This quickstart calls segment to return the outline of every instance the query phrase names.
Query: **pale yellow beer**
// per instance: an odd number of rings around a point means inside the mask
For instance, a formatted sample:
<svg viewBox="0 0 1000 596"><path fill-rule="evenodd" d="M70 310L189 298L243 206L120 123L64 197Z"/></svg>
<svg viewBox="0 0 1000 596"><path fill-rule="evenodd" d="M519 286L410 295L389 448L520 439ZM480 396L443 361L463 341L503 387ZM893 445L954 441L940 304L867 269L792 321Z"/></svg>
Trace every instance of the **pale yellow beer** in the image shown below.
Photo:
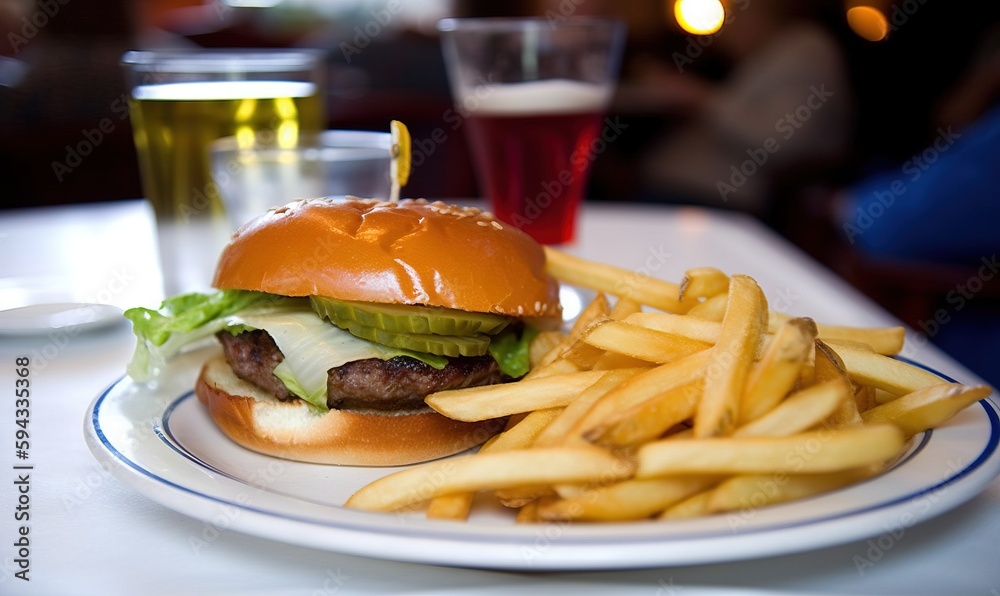
<svg viewBox="0 0 1000 596"><path fill-rule="evenodd" d="M222 216L223 208L211 176L208 149L213 140L228 136L244 137L252 144L254 137L271 136L276 147L292 147L302 134L319 132L326 126L323 101L316 83L303 81L233 80L183 82L137 86L132 90L130 109L144 192L160 218L186 221L205 216Z"/></svg>

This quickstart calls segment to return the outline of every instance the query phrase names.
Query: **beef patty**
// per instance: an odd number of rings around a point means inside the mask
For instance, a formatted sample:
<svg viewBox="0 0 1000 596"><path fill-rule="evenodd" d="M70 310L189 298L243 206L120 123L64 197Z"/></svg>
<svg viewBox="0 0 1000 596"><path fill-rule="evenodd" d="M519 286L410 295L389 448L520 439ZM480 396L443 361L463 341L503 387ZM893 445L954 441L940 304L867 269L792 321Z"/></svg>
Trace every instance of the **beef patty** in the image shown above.
<svg viewBox="0 0 1000 596"><path fill-rule="evenodd" d="M504 379L495 360L487 356L449 358L449 363L442 369L438 370L414 358L399 356L386 360L374 358L351 362L328 370L328 408L337 409L395 411L425 409L424 398L431 393L438 391L500 383ZM297 399L273 373L274 368L285 358L269 334L261 329L233 335L224 331L217 334L222 346L226 360L237 376L260 387L284 401Z"/></svg>

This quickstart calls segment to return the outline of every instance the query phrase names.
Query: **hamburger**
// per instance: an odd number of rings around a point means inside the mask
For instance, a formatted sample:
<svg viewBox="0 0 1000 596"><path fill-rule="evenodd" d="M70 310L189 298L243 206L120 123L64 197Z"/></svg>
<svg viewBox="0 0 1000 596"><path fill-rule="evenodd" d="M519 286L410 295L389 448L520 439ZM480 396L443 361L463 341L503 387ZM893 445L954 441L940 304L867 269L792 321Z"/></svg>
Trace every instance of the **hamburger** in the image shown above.
<svg viewBox="0 0 1000 596"><path fill-rule="evenodd" d="M244 225L222 250L212 284L217 293L180 295L166 299L158 310L137 308L126 311L139 341L128 374L139 381L154 378L173 354L205 340L217 341L222 349L202 366L194 391L221 432L243 447L274 456L314 463L376 466L409 464L457 453L479 444L502 429L503 419L471 423L451 420L428 408L423 399L435 391L507 382L527 373L528 347L537 330L558 325L561 318L557 283L546 274L543 248L524 233L477 209L421 200L399 201L308 199L275 208Z"/></svg>

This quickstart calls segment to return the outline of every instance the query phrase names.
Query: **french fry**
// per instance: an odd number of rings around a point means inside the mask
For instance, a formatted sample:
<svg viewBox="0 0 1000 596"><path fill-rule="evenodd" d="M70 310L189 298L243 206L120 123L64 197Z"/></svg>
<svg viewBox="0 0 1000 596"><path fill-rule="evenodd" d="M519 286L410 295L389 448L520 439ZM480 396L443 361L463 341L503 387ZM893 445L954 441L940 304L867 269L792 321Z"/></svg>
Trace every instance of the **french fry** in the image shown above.
<svg viewBox="0 0 1000 596"><path fill-rule="evenodd" d="M818 337L822 340L838 340L848 342L854 342L870 346L875 352L886 355L898 354L902 349L905 338L905 330L902 326L886 327L855 327L817 323ZM769 322L769 331L773 333L785 322L792 318L788 315L771 311Z"/></svg>
<svg viewBox="0 0 1000 596"><path fill-rule="evenodd" d="M567 345L579 339L590 326L598 321L609 318L611 308L604 293L599 292L595 296L581 312L578 316L566 337Z"/></svg>
<svg viewBox="0 0 1000 596"><path fill-rule="evenodd" d="M593 405L609 391L641 372L639 369L621 369L604 372L600 379L584 391L564 408L562 412L541 431L535 440L534 445L539 447L554 446L565 444L571 444L574 439L582 443L581 433L575 433L574 430Z"/></svg>
<svg viewBox="0 0 1000 596"><path fill-rule="evenodd" d="M686 314L701 319L710 321L721 322L724 316L728 300L728 295L721 294L694 305L688 310Z"/></svg>
<svg viewBox="0 0 1000 596"><path fill-rule="evenodd" d="M609 313L608 318L615 320L623 320L635 313L638 313L642 311L642 304L634 300L627 298L619 298Z"/></svg>
<svg viewBox="0 0 1000 596"><path fill-rule="evenodd" d="M539 409L565 406L604 374L600 371L586 371L562 375L557 375L507 384L501 384L442 391L428 395L424 402L438 412L452 419L466 421L486 420Z"/></svg>
<svg viewBox="0 0 1000 596"><path fill-rule="evenodd" d="M683 439L689 439L693 438L693 428L688 427L688 428L674 432L668 436L664 437L664 440L674 439L678 440Z"/></svg>
<svg viewBox="0 0 1000 596"><path fill-rule="evenodd" d="M680 286L678 299L683 302L692 299L705 299L728 293L729 276L716 268L708 267L701 267L687 270Z"/></svg>
<svg viewBox="0 0 1000 596"><path fill-rule="evenodd" d="M859 383L873 386L897 395L904 395L933 385L945 383L943 379L934 374L907 363L835 340L825 341L840 358L844 364L850 378Z"/></svg>
<svg viewBox="0 0 1000 596"><path fill-rule="evenodd" d="M853 387L854 404L844 404L831 420L831 424L861 424L860 413L876 405L876 389L872 386L851 381L845 363L823 340L816 340L816 357L814 363L814 382L820 382L825 379L840 378ZM858 344L858 349L867 352L874 352L868 344Z"/></svg>
<svg viewBox="0 0 1000 596"><path fill-rule="evenodd" d="M896 399L900 396L878 388L873 387L875 396L875 405L887 403Z"/></svg>
<svg viewBox="0 0 1000 596"><path fill-rule="evenodd" d="M709 514L708 504L713 492L713 487L697 493L669 507L658 516L658 519L663 520L691 519Z"/></svg>
<svg viewBox="0 0 1000 596"><path fill-rule="evenodd" d="M853 397L853 384L848 375L842 359L821 340L815 340L815 356L814 367L816 384L831 381L836 381L851 389L851 393ZM832 413L828 423L831 427L849 426L863 424L856 402L852 399L841 401L836 411Z"/></svg>
<svg viewBox="0 0 1000 596"><path fill-rule="evenodd" d="M588 334L586 334L579 339L562 354L561 358L570 362L581 370L587 370L592 369L594 365L606 351L598 347L594 346L584 341ZM598 322L591 326L591 329L597 328L613 321L607 320Z"/></svg>
<svg viewBox="0 0 1000 596"><path fill-rule="evenodd" d="M902 432L892 423L839 429L814 431L782 437L715 438L709 441L697 439L677 440L669 439L649 443L639 448L636 478L650 478L694 473L715 474L813 473L848 469L883 462L898 454L905 442Z"/></svg>
<svg viewBox="0 0 1000 596"><path fill-rule="evenodd" d="M782 477L779 483L773 474L761 475L746 475L731 477L706 494L705 513L715 513L745 509L750 503L755 508L812 496L846 486L872 476L881 468L875 465L818 474L790 474Z"/></svg>
<svg viewBox="0 0 1000 596"><path fill-rule="evenodd" d="M669 429L693 416L701 395L701 381L697 380L674 388L624 413L619 420L592 439L603 444L619 447L635 446L659 438Z"/></svg>
<svg viewBox="0 0 1000 596"><path fill-rule="evenodd" d="M537 486L522 486L496 489L495 493L496 497L503 506L514 509L519 509L541 498L548 498L556 495L553 487L546 485L539 485Z"/></svg>
<svg viewBox="0 0 1000 596"><path fill-rule="evenodd" d="M492 453L520 449L526 449L532 446L541 432L556 418L562 413L563 408L551 408L542 410L535 410L530 413L517 425L501 434L496 442L490 446L489 450L480 450L480 453ZM551 492L545 487L517 487L497 490L496 495L504 506L516 508L520 507L541 495Z"/></svg>
<svg viewBox="0 0 1000 596"><path fill-rule="evenodd" d="M860 414L878 405L877 396L877 391L874 387L869 385L855 384L854 391L854 401Z"/></svg>
<svg viewBox="0 0 1000 596"><path fill-rule="evenodd" d="M566 336L563 332L557 331L541 331L532 342L529 348L529 359L532 370L539 366L546 354L560 344Z"/></svg>
<svg viewBox="0 0 1000 596"><path fill-rule="evenodd" d="M629 299L667 312L682 313L698 302L694 299L683 301L679 300L679 285L636 272L606 264L597 263L576 257L549 247L545 247L547 272L554 278L562 282Z"/></svg>
<svg viewBox="0 0 1000 596"><path fill-rule="evenodd" d="M876 354L877 352L869 344L852 340L836 339L825 339L824 343L836 345L851 349L868 354Z"/></svg>
<svg viewBox="0 0 1000 596"><path fill-rule="evenodd" d="M709 348L710 344L680 336L649 329L621 321L609 320L592 325L583 336L582 341L597 349L615 352L650 362L660 363L669 362Z"/></svg>
<svg viewBox="0 0 1000 596"><path fill-rule="evenodd" d="M814 343L816 350L814 365L814 381L820 383L831 380L840 380L850 383L850 379L845 364L838 354L825 343L821 340L816 340Z"/></svg>
<svg viewBox="0 0 1000 596"><path fill-rule="evenodd" d="M877 353L885 355L894 355L899 353L903 347L905 336L905 331L903 327L876 328L863 328L839 326L820 324L819 329L819 338L823 340L855 341L871 347Z"/></svg>
<svg viewBox="0 0 1000 596"><path fill-rule="evenodd" d="M786 321L776 332L759 362L753 365L747 379L746 386L741 402L739 421L744 424L758 418L776 406L792 389L799 376L802 365L808 360L812 353L817 332L815 324L810 318L797 318Z"/></svg>
<svg viewBox="0 0 1000 596"><path fill-rule="evenodd" d="M861 413L862 420L867 424L891 423L899 427L908 436L942 425L964 408L990 395L992 389L987 386L967 386L955 383L945 383L928 387L911 393Z"/></svg>
<svg viewBox="0 0 1000 596"><path fill-rule="evenodd" d="M638 406L675 387L695 381L703 376L705 368L711 360L710 351L703 351L640 373L623 382L603 396L589 409L587 413L574 429L581 436L594 434L598 436L605 431L602 427L616 423L620 414Z"/></svg>
<svg viewBox="0 0 1000 596"><path fill-rule="evenodd" d="M807 387L816 384L815 369L814 362L810 362L803 365L800 369L799 376L795 386L799 387ZM815 352L813 352L813 357L814 359Z"/></svg>
<svg viewBox="0 0 1000 596"><path fill-rule="evenodd" d="M594 363L593 370L611 370L627 368L653 368L654 363L614 352L606 352Z"/></svg>
<svg viewBox="0 0 1000 596"><path fill-rule="evenodd" d="M841 403L853 399L847 383L838 379L834 379L829 381L795 392L766 414L736 429L733 434L734 437L745 437L786 436L807 430L816 426L826 420L837 410Z"/></svg>
<svg viewBox="0 0 1000 596"><path fill-rule="evenodd" d="M552 408L533 411L482 446L477 454L497 452L530 447L540 432L555 418L562 412L562 408ZM448 494L436 497L428 503L427 518L461 520L467 519L475 496L472 492Z"/></svg>
<svg viewBox="0 0 1000 596"><path fill-rule="evenodd" d="M737 424L740 414L740 404L745 382L767 323L767 303L756 281L746 275L735 275L730 279L728 300L719 340L712 349L712 363L706 368L702 396L694 420L694 435L700 438L729 434Z"/></svg>
<svg viewBox="0 0 1000 596"><path fill-rule="evenodd" d="M515 523L519 524L532 523L542 521L538 515L539 499L528 503L518 509L515 519Z"/></svg>
<svg viewBox="0 0 1000 596"><path fill-rule="evenodd" d="M581 368L573 362L565 358L560 357L546 365L532 370L533 371L521 379L525 381L536 380L545 377L560 375L564 375L581 372Z"/></svg>
<svg viewBox="0 0 1000 596"><path fill-rule="evenodd" d="M669 313L647 312L631 314L626 318L625 322L654 330L681 336L711 344L717 343L721 331L721 323L686 315L678 315Z"/></svg>
<svg viewBox="0 0 1000 596"><path fill-rule="evenodd" d="M543 356L539 360L537 364L533 364L531 370L523 379L528 379L538 376L551 365L560 359L567 350L576 343L590 325L600 320L608 318L610 307L604 294L599 292L578 316L569 332Z"/></svg>
<svg viewBox="0 0 1000 596"><path fill-rule="evenodd" d="M550 520L623 521L647 518L717 482L718 478L707 476L693 476L664 479L638 480L628 480L607 486L585 491L573 497L552 501L540 506L538 512L541 519Z"/></svg>
<svg viewBox="0 0 1000 596"><path fill-rule="evenodd" d="M440 460L405 469L381 478L365 486L351 496L346 503L347 507L378 511L392 511L421 503L438 496L447 494L555 483L586 483L609 482L631 476L633 469L629 463L604 450L591 447L556 447L552 448L517 450Z"/></svg>
<svg viewBox="0 0 1000 596"><path fill-rule="evenodd" d="M426 515L428 519L432 519L462 521L467 520L471 510L475 496L475 492L464 492L447 495L443 495L433 498L428 504Z"/></svg>
<svg viewBox="0 0 1000 596"><path fill-rule="evenodd" d="M551 422L560 416L565 408L552 408L535 410L526 415L520 422L498 435L495 441L490 445L488 450L482 448L479 453L488 452L496 452L527 448L533 445L537 438Z"/></svg>

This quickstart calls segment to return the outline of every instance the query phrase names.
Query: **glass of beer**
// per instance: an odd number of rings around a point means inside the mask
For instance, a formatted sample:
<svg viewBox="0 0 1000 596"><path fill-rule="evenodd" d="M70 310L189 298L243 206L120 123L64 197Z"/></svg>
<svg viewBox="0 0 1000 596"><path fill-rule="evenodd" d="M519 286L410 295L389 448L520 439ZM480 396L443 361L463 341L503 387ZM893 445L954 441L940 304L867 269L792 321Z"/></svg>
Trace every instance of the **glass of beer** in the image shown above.
<svg viewBox="0 0 1000 596"><path fill-rule="evenodd" d="M496 216L546 244L563 244L574 240L577 215L592 163L606 145L601 139L603 119L613 93L625 37L625 25L618 20L584 17L511 19L507 18L445 19L437 23L457 112L465 118L466 137L471 146L478 182Z"/></svg>
<svg viewBox="0 0 1000 596"><path fill-rule="evenodd" d="M318 133L326 127L323 53L317 50L288 49L218 50L128 51L122 59L130 92L130 114L144 193L155 210L160 238L160 254L167 294L207 287L210 281L203 273L206 254L216 254L229 234L219 190L210 173L210 144L217 139L233 135L251 138L263 132L271 133L279 145L296 146L301 135Z"/></svg>

